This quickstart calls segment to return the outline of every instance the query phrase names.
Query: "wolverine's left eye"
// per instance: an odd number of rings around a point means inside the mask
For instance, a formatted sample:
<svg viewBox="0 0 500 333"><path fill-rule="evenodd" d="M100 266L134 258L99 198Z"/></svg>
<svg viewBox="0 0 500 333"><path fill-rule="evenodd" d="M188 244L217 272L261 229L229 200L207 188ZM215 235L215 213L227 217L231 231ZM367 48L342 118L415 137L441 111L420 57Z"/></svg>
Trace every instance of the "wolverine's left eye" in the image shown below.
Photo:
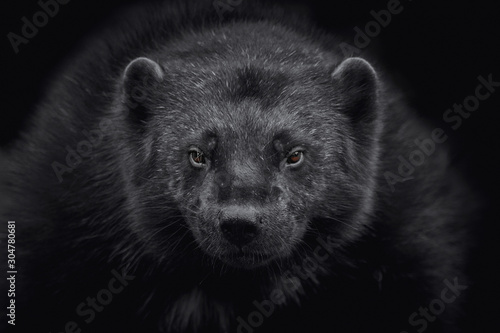
<svg viewBox="0 0 500 333"><path fill-rule="evenodd" d="M287 156L286 163L290 165L294 165L295 166L301 163L303 159L303 151L299 150L294 150L296 151L293 151Z"/></svg>
<svg viewBox="0 0 500 333"><path fill-rule="evenodd" d="M206 160L204 155L202 151L200 149L196 148L191 148L189 151L189 155L191 164L195 167L202 167L206 164Z"/></svg>

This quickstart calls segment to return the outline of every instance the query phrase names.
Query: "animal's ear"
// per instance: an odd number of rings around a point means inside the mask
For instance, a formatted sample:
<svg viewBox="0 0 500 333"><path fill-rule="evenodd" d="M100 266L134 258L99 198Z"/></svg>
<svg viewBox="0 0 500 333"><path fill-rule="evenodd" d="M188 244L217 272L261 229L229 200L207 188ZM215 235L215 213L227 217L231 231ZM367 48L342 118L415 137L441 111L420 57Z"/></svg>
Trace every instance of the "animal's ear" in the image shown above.
<svg viewBox="0 0 500 333"><path fill-rule="evenodd" d="M365 60L361 58L353 57L344 60L334 71L332 75L335 90L339 93L340 100L343 107L353 123L357 125L360 121L365 122L370 122L376 118L378 87L378 80L376 72L370 64Z"/></svg>
<svg viewBox="0 0 500 333"><path fill-rule="evenodd" d="M124 70L122 81L123 93L123 100L127 109L130 113L130 117L135 121L144 121L148 118L147 106L147 102L158 89L158 85L162 82L164 74L163 70L157 62L145 57L139 57L130 62Z"/></svg>

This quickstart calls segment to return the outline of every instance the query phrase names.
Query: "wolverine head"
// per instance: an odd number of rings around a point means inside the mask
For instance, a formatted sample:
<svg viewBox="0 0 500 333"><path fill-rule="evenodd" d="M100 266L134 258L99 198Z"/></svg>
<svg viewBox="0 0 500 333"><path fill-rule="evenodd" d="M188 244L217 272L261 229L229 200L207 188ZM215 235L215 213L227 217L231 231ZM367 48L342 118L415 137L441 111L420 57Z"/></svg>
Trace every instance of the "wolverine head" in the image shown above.
<svg viewBox="0 0 500 333"><path fill-rule="evenodd" d="M195 244L206 255L233 267L249 269L287 258L294 252L307 250L307 235L325 232L337 235L339 239L348 239L358 232L363 209L368 204L376 153L377 117L377 79L373 68L361 58L351 58L332 64L321 65L304 50L300 64L286 63L286 53L263 59L250 56L244 61L229 51L223 57L220 50L205 49L201 50L176 50L155 60L140 57L129 64L123 76L123 105L129 111L125 119L129 123L127 137L137 148L130 155L127 174L138 193L139 209L148 211L154 222L143 221L151 229L152 241L162 244L162 237L171 237L161 231L162 217L167 224L173 211L177 212L179 233L187 229ZM131 108L130 97L139 86L145 98ZM183 60L189 64L180 67L180 54L204 55Z"/></svg>

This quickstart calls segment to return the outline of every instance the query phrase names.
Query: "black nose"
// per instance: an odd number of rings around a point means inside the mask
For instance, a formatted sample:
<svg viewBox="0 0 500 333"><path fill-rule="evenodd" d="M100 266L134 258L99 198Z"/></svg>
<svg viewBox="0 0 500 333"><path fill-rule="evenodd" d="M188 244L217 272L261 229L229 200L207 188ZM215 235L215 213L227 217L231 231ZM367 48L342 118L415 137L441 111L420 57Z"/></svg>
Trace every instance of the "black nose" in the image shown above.
<svg viewBox="0 0 500 333"><path fill-rule="evenodd" d="M233 244L238 246L242 246L249 243L257 237L259 230L257 226L249 221L242 219L229 219L222 222L220 226L223 234L226 239Z"/></svg>

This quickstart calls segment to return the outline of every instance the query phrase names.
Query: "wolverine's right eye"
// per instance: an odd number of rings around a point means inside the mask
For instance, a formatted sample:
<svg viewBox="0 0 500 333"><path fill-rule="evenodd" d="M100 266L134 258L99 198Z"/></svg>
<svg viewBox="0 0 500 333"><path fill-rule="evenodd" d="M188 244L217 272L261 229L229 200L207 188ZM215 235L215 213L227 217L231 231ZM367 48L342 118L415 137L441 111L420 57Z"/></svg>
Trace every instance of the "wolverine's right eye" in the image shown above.
<svg viewBox="0 0 500 333"><path fill-rule="evenodd" d="M203 153L200 149L196 148L191 148L189 151L189 156L191 164L195 167L199 167L197 168L203 167L206 163L205 157Z"/></svg>

